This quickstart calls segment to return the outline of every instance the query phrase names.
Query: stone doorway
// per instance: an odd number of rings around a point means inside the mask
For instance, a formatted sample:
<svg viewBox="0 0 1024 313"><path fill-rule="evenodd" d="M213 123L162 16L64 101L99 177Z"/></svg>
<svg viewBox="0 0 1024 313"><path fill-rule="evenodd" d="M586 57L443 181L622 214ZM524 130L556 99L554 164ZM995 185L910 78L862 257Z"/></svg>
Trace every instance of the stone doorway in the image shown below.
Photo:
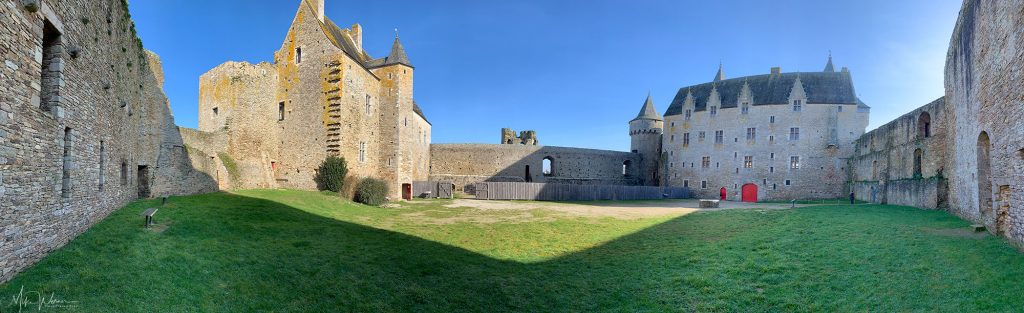
<svg viewBox="0 0 1024 313"><path fill-rule="evenodd" d="M149 169L147 165L139 165L137 173L138 186L137 184L139 198L150 198L149 173Z"/></svg>
<svg viewBox="0 0 1024 313"><path fill-rule="evenodd" d="M992 199L992 190L990 148L990 139L987 133L983 131L980 133L977 144L977 171L978 193L978 200L979 210L982 220L991 219L993 206Z"/></svg>
<svg viewBox="0 0 1024 313"><path fill-rule="evenodd" d="M727 189L724 187L723 186L720 190L720 200L725 201L727 198Z"/></svg>
<svg viewBox="0 0 1024 313"><path fill-rule="evenodd" d="M741 190L742 194L741 201L744 202L752 202L757 203L757 197L758 189L756 184L749 183L743 185Z"/></svg>

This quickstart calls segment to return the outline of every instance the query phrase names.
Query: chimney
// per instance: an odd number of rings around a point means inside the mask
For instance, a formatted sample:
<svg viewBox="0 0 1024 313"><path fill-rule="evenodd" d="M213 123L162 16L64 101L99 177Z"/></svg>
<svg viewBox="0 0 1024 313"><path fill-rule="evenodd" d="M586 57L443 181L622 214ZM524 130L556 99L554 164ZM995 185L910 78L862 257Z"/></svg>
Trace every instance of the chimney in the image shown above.
<svg viewBox="0 0 1024 313"><path fill-rule="evenodd" d="M353 41L356 46L357 50L362 51L363 51L362 46L362 34L361 25L357 23L356 23L351 26L351 30L350 33Z"/></svg>
<svg viewBox="0 0 1024 313"><path fill-rule="evenodd" d="M314 0L315 7L317 10L317 16L321 23L325 23L325 0Z"/></svg>
<svg viewBox="0 0 1024 313"><path fill-rule="evenodd" d="M771 76L772 75L776 75L781 74L781 67L772 67L770 71Z"/></svg>

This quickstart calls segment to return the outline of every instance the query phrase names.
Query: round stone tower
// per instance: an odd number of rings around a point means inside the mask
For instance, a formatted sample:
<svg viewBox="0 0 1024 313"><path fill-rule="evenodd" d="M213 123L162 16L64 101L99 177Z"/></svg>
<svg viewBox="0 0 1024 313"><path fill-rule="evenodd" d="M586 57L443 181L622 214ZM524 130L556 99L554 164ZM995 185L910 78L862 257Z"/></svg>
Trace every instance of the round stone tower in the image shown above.
<svg viewBox="0 0 1024 313"><path fill-rule="evenodd" d="M663 127L664 122L662 117L656 110L650 95L649 94L637 117L629 122L631 141L631 152L641 154L641 161L639 165L626 165L626 175L639 177L641 185L648 185L652 186L659 185L660 181L660 177L659 173L661 154Z"/></svg>

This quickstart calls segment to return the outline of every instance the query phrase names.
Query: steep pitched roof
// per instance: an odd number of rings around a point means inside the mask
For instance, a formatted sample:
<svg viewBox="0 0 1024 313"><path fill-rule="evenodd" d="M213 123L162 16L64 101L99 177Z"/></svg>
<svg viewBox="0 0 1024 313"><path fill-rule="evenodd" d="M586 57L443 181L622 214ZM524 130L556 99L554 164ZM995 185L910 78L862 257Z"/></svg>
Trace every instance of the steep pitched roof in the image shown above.
<svg viewBox="0 0 1024 313"><path fill-rule="evenodd" d="M427 123L432 125L429 121L425 116L422 110L418 105L418 104L414 99L413 102L413 111L427 122Z"/></svg>
<svg viewBox="0 0 1024 313"><path fill-rule="evenodd" d="M831 53L829 53L828 60L828 61L825 67L824 72L835 72L834 65L833 65Z"/></svg>
<svg viewBox="0 0 1024 313"><path fill-rule="evenodd" d="M688 91L692 93L694 100L694 111L705 111L712 89L716 89L721 98L721 108L737 107L738 98L745 83L749 86L752 98L752 105L788 104L789 95L798 76L806 93L807 99L806 103L843 104L862 104L854 92L852 80L848 71L842 72L810 72L766 74L735 78L689 86L680 88L666 112L665 116L682 114L684 102Z"/></svg>
<svg viewBox="0 0 1024 313"><path fill-rule="evenodd" d="M662 117L658 114L651 97L649 94L640 111L637 116L634 120L645 119L658 120L662 120Z"/></svg>
<svg viewBox="0 0 1024 313"><path fill-rule="evenodd" d="M725 78L722 64L720 62L718 70L713 81L716 81L714 82L725 80Z"/></svg>

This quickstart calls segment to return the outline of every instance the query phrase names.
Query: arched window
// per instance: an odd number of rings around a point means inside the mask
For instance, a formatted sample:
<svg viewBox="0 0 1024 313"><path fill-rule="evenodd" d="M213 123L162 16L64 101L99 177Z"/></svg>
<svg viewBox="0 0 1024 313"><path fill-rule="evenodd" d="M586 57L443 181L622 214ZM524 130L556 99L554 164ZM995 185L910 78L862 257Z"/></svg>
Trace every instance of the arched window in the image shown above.
<svg viewBox="0 0 1024 313"><path fill-rule="evenodd" d="M878 174L878 161L876 160L872 162L872 180L877 180L879 179Z"/></svg>
<svg viewBox="0 0 1024 313"><path fill-rule="evenodd" d="M913 177L918 178L922 177L922 164L923 152L921 149L917 149L914 151L913 162Z"/></svg>
<svg viewBox="0 0 1024 313"><path fill-rule="evenodd" d="M978 190L979 210L983 217L990 215L993 208L991 170L990 147L990 136L984 131L979 134L977 145L977 172Z"/></svg>
<svg viewBox="0 0 1024 313"><path fill-rule="evenodd" d="M553 158L549 156L546 156L542 161L542 172L544 176L553 176L554 171L553 170Z"/></svg>
<svg viewBox="0 0 1024 313"><path fill-rule="evenodd" d="M630 176L631 174L631 161L629 160L625 160L623 163L622 168L622 172L623 176Z"/></svg>
<svg viewBox="0 0 1024 313"><path fill-rule="evenodd" d="M918 130L917 135L918 133L918 138L926 138L931 136L930 127L930 114L927 112L922 112L918 119L917 126Z"/></svg>

